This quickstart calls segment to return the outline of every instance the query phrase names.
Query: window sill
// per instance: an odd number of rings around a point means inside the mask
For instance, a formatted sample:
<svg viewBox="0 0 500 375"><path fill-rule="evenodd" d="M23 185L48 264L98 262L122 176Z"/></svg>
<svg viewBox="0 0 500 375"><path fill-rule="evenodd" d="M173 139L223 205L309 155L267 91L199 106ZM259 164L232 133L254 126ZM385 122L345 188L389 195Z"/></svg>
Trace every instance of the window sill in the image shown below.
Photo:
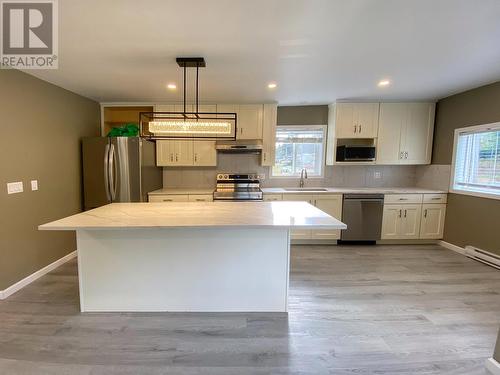
<svg viewBox="0 0 500 375"><path fill-rule="evenodd" d="M456 194L472 196L491 199L500 200L500 194L489 193L485 192L474 191L457 189L453 188L450 188L449 192L452 193Z"/></svg>

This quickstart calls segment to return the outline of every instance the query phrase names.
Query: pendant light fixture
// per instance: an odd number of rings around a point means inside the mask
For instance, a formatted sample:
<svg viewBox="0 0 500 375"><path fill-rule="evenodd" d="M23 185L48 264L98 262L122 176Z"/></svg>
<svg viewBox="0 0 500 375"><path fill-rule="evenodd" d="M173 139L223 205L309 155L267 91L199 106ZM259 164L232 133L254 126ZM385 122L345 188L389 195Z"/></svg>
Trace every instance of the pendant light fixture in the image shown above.
<svg viewBox="0 0 500 375"><path fill-rule="evenodd" d="M199 68L206 67L205 61L203 57L180 57L176 59L178 64L183 70L183 112L144 112L140 113L140 126L141 136L150 139L206 138L215 139L226 139L236 140L237 113L221 113L199 112ZM195 104L194 111L187 111L186 90L187 70L190 68L196 68L196 81Z"/></svg>

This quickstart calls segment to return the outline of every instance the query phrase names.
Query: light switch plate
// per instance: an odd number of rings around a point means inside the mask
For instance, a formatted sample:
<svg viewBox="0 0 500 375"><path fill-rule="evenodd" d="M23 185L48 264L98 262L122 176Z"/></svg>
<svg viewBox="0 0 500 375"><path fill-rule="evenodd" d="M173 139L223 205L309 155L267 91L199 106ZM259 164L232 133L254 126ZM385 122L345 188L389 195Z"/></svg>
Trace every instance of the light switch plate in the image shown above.
<svg viewBox="0 0 500 375"><path fill-rule="evenodd" d="M38 180L31 180L31 190L34 191L38 190Z"/></svg>
<svg viewBox="0 0 500 375"><path fill-rule="evenodd" d="M375 171L374 174L374 179L381 179L382 177L382 173L379 171Z"/></svg>
<svg viewBox="0 0 500 375"><path fill-rule="evenodd" d="M12 194L19 193L23 192L23 183L21 182L13 182L11 183L7 183L7 190L8 194Z"/></svg>

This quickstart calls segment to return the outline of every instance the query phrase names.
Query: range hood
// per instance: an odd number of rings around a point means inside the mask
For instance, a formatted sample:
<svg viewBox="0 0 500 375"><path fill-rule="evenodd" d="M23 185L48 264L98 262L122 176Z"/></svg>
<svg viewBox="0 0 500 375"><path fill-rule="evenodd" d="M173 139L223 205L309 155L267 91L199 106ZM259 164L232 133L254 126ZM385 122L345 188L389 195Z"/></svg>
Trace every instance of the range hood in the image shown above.
<svg viewBox="0 0 500 375"><path fill-rule="evenodd" d="M216 144L216 149L218 152L229 153L260 153L263 147L261 142L255 141L218 141Z"/></svg>

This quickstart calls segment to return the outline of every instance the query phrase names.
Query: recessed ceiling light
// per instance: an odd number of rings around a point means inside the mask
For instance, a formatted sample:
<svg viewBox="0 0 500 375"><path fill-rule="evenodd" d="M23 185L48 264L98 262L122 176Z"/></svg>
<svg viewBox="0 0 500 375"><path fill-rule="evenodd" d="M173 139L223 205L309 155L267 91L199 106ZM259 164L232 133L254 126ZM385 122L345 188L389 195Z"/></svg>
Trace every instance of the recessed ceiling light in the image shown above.
<svg viewBox="0 0 500 375"><path fill-rule="evenodd" d="M390 85L391 81L390 83L390 80L384 79L382 81L381 79L378 83L378 86L381 87L387 86Z"/></svg>
<svg viewBox="0 0 500 375"><path fill-rule="evenodd" d="M273 82L272 82L268 84L268 88L273 89L277 87L277 84Z"/></svg>
<svg viewBox="0 0 500 375"><path fill-rule="evenodd" d="M167 86L167 88L173 90L177 88L176 84L174 83L169 83Z"/></svg>

